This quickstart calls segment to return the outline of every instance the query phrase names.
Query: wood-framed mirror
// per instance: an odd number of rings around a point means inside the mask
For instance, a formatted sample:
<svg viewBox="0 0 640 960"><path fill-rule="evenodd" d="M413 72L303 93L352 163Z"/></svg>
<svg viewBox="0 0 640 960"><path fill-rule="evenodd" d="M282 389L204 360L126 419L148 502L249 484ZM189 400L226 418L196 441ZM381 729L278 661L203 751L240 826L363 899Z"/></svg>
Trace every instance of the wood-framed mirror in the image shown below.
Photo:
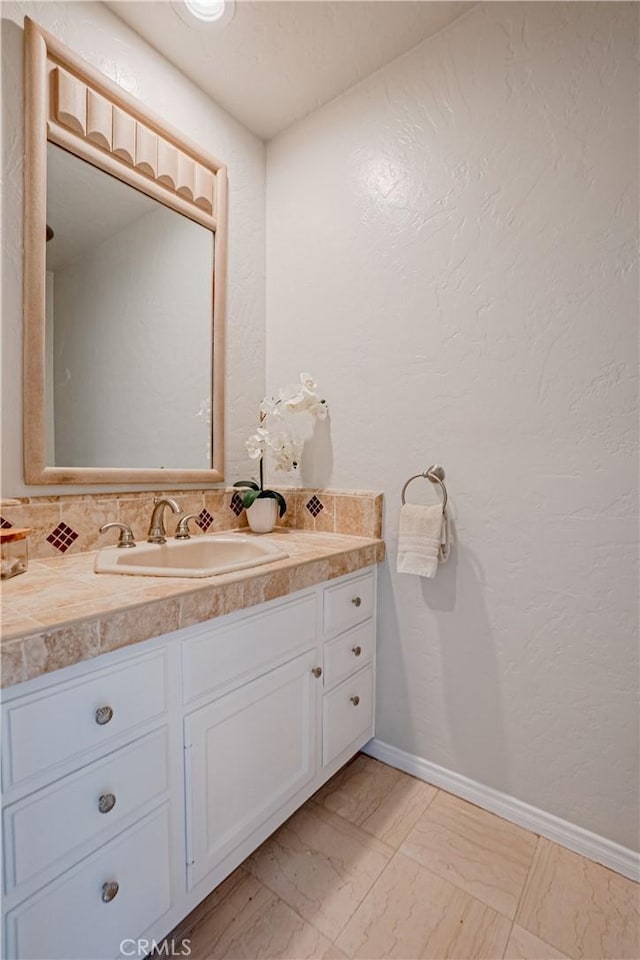
<svg viewBox="0 0 640 960"><path fill-rule="evenodd" d="M227 177L225 165L171 128L27 17L25 21L25 182L24 227L23 420L25 481L30 484L210 483L224 480L224 324L226 281Z"/></svg>

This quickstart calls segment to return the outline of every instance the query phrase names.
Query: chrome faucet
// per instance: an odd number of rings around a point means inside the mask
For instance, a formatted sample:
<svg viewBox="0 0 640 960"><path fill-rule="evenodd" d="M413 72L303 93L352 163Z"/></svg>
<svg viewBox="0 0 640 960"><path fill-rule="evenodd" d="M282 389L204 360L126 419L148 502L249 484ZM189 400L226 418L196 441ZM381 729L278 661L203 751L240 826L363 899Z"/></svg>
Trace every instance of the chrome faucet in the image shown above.
<svg viewBox="0 0 640 960"><path fill-rule="evenodd" d="M174 539L181 540L191 539L191 534L189 530L188 524L190 520L198 521L200 517L196 514L187 514L179 519Z"/></svg>
<svg viewBox="0 0 640 960"><path fill-rule="evenodd" d="M133 548L137 546L131 529L129 525L116 521L106 523L99 528L99 532L102 533L106 532L111 529L119 529L120 531L119 539L117 544L118 548Z"/></svg>
<svg viewBox="0 0 640 960"><path fill-rule="evenodd" d="M176 501L171 498L156 499L154 501L154 506L146 542L158 544L165 544L167 539L166 530L164 524L164 510L168 505L174 513L181 513L182 509Z"/></svg>

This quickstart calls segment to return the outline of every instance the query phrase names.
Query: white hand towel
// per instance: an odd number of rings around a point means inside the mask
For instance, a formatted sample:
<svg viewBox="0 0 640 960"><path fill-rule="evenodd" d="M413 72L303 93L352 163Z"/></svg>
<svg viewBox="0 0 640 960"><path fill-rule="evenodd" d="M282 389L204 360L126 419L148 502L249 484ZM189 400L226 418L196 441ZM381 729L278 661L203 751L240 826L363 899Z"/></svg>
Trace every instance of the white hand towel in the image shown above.
<svg viewBox="0 0 640 960"><path fill-rule="evenodd" d="M398 572L433 578L437 574L438 563L445 563L449 557L450 547L449 526L447 513L440 505L424 506L413 504L406 504L401 507L399 531L397 567Z"/></svg>

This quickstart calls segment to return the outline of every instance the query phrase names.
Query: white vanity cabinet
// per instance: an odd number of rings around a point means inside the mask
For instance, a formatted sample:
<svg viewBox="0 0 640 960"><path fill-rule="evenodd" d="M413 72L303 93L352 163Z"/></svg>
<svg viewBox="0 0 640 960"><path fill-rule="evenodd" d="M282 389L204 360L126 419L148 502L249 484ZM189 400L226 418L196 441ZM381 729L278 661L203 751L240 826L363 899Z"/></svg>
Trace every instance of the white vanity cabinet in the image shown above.
<svg viewBox="0 0 640 960"><path fill-rule="evenodd" d="M373 736L375 645L375 569L371 568L310 589L102 656L5 691L3 702L3 886L4 956L18 960L136 956L132 942L162 939L184 916Z"/></svg>

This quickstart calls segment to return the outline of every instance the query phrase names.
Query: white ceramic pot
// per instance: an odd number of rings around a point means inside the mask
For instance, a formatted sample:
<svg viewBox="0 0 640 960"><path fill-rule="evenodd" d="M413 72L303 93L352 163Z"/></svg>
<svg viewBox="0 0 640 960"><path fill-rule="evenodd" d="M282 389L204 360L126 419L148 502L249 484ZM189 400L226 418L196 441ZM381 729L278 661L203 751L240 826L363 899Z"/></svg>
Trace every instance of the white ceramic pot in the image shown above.
<svg viewBox="0 0 640 960"><path fill-rule="evenodd" d="M272 498L260 498L255 500L251 506L246 511L248 522L252 531L258 533L268 533L272 531L276 524L278 513L278 504L276 500Z"/></svg>

